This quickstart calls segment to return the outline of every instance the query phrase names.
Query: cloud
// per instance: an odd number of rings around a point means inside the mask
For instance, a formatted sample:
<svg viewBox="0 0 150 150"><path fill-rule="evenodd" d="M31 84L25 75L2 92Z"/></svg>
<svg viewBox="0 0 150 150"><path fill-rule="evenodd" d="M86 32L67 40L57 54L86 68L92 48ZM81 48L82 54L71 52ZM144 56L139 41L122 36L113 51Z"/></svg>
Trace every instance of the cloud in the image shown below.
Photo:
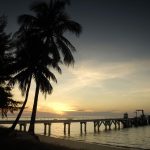
<svg viewBox="0 0 150 150"><path fill-rule="evenodd" d="M93 63L89 62L85 62L80 64L74 68L70 68L67 70L65 70L65 73L63 77L62 78L63 81L58 83L61 90L58 91L57 94L60 93L67 93L71 91L73 91L84 88L84 87L88 88L89 87L93 87L102 88L102 85L103 81L115 79L121 79L125 78L131 74L135 71L135 64L133 63L115 63L105 64L97 66L97 62Z"/></svg>
<svg viewBox="0 0 150 150"><path fill-rule="evenodd" d="M73 68L63 68L64 72L61 76L58 76L58 84L54 86L54 91L52 95L48 95L45 102L43 97L41 93L39 96L38 110L41 111L54 112L56 109L52 109L57 105L51 105L54 103L64 103L64 105L60 107L62 113L64 108L62 108L67 106L68 112L71 108L71 110L82 112L90 112L94 110L97 111L101 110L103 111L113 109L121 109L125 110L128 109L128 103L132 104L132 108L129 109L136 109L134 108L139 107L143 100L146 105L142 107L148 110L150 108L144 107L149 104L150 92L150 88L148 80L149 80L150 68L149 70L150 62L146 60L138 61L125 62L119 63L120 62L111 63L106 63L100 64L96 61L94 62L90 60L88 61L84 61L79 63ZM34 94L34 90L30 90L30 96L29 101L27 105L28 109L31 110L33 102ZM18 99L18 90L15 90ZM138 106L137 101L139 104Z"/></svg>

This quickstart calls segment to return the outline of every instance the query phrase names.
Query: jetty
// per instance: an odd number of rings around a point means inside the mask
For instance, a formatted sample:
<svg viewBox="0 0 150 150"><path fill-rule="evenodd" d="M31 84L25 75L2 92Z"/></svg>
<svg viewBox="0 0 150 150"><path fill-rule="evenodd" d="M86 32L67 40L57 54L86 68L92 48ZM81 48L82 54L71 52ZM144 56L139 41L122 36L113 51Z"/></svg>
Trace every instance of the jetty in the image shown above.
<svg viewBox="0 0 150 150"><path fill-rule="evenodd" d="M50 135L51 133L51 125L55 123L63 123L64 125L64 135L68 134L69 135L70 135L71 129L71 123L79 123L80 125L80 133L86 133L87 131L87 123L93 123L93 128L94 132L100 132L100 128L103 124L105 128L105 130L110 130L112 129L112 125L115 129L125 128L143 126L150 125L150 115L145 115L143 110L136 110L136 116L132 118L129 118L127 113L124 114L123 118L118 118L100 119L68 119L62 120L54 119L52 120L48 119L36 120L35 123L38 124L43 124L44 126L44 135ZM30 120L21 120L18 122L21 131L26 131L27 124L31 123L30 122ZM0 124L4 124L2 125L9 124L13 124L14 120L0 120ZM140 112L138 111L142 111L142 114L139 116L137 116L137 112Z"/></svg>

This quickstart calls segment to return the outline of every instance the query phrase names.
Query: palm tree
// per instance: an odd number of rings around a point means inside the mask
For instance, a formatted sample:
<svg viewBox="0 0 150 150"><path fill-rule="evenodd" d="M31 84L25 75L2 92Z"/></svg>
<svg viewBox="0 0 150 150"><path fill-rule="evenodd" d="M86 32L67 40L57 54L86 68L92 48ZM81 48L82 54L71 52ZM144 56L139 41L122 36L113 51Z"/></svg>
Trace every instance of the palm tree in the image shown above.
<svg viewBox="0 0 150 150"><path fill-rule="evenodd" d="M24 110L28 99L29 91L30 89L32 76L30 74L27 78L26 73L27 72L21 71L20 73L16 75L10 80L9 84L14 85L17 81L19 84L19 86L22 92L22 95L26 94L25 95L25 99L21 108L17 116L10 129L13 130L14 130L23 112L23 110Z"/></svg>
<svg viewBox="0 0 150 150"><path fill-rule="evenodd" d="M39 34L39 35L43 41L43 42L49 46L49 52L54 55L53 56L55 60L59 60L61 56L60 57L60 52L63 56L63 60L66 65L72 64L74 63L74 59L72 53L72 52L76 51L75 47L73 46L67 38L65 38L64 33L69 32L70 32L78 36L81 32L81 25L76 22L70 19L70 18L66 12L65 13L65 8L66 4L70 4L68 0L50 0L49 4L45 3L47 2L33 3L31 6L31 10L36 14L34 15L35 16L26 14L22 15L18 18L18 22L21 26L20 31L22 31L22 28L31 29L35 34Z"/></svg>
<svg viewBox="0 0 150 150"><path fill-rule="evenodd" d="M38 37L31 34L32 32L28 30L28 32L25 28L24 30L25 31L20 34L19 32L16 32L15 37L16 52L15 53L16 57L15 61L11 66L12 70L15 70L16 72L15 74L10 81L9 84L14 85L17 81L22 92L22 95L26 94L24 102L18 115L11 128L12 129L14 129L16 126L22 114L28 99L29 91L31 85L31 81L33 77L36 81L37 79L37 73L35 72L40 71L45 73L42 74L48 78L52 78L55 82L57 81L54 75L45 67L50 66L51 66L55 69L60 73L61 73L61 69L59 67L52 58L51 59L47 53L47 47L43 45L43 44L39 38ZM49 82L45 83L43 78L43 83L39 83L42 84L40 87L42 91L45 90L45 93L51 93L52 89L52 87L50 83ZM44 88L43 86L45 85L46 87Z"/></svg>
<svg viewBox="0 0 150 150"><path fill-rule="evenodd" d="M9 85L14 86L17 82L19 86L19 88L21 91L23 97L25 94L25 99L21 108L17 116L10 129L13 130L14 130L25 108L28 98L30 88L31 84L32 77L32 73L28 70L25 68L29 67L29 65L25 58L27 57L27 54L25 50L27 47L26 43L28 43L29 39L27 35L28 34L23 34L25 35L21 37L17 32L14 34L14 38L13 42L16 48L15 54L15 58L13 62L10 66L12 74L13 75L10 81L9 80ZM28 49L30 49L29 46Z"/></svg>
<svg viewBox="0 0 150 150"><path fill-rule="evenodd" d="M32 34L38 36L42 42L43 46L46 46L49 51L47 53L49 56L50 54L52 58L56 63L61 61L66 65L74 64L74 58L72 54L72 52L76 51L75 47L71 44L71 43L64 35L67 31L72 33L78 36L81 32L81 25L76 22L70 19L68 15L65 11L65 6L70 2L66 0L61 0L53 1L55 0L50 0L49 4L45 3L47 2L34 3L31 5L31 9L35 14L36 15L31 15L25 14L20 16L18 20L21 26L19 32L17 33L21 33L24 34L24 29L33 31L32 32ZM34 135L34 125L36 114L37 105L41 79L39 77L46 81L46 80L42 74L41 75L42 69L41 72L39 70L38 72L35 77L36 77L36 89L35 93L34 102L31 119L29 130L29 132L33 133Z"/></svg>

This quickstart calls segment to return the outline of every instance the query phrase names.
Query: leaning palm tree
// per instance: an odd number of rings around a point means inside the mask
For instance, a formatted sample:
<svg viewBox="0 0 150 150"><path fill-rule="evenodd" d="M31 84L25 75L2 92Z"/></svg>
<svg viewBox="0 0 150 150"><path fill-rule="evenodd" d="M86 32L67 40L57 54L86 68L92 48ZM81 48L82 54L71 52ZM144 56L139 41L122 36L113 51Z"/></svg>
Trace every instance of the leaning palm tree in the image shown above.
<svg viewBox="0 0 150 150"><path fill-rule="evenodd" d="M10 129L13 130L14 130L23 112L23 111L25 108L28 98L30 87L31 85L32 75L28 74L30 73L27 74L27 71L22 71L23 67L22 69L20 68L19 74L18 72L13 78L11 78L10 82L9 80L9 85L14 85L17 81L19 85L19 87L21 90L23 97L25 94L25 99L21 108L17 116ZM17 62L15 63L19 63L21 62Z"/></svg>
<svg viewBox="0 0 150 150"><path fill-rule="evenodd" d="M21 108L17 116L10 129L13 130L14 130L19 120L20 119L27 102L30 88L31 84L32 77L32 73L28 70L24 68L26 68L30 66L26 60L25 58L28 56L26 51L28 51L25 49L32 49L29 46L29 44L27 45L31 39L31 38L29 39L30 36L28 37L27 33L22 36L16 32L14 35L13 42L14 46L16 49L15 54L15 58L13 62L10 66L12 74L12 77L10 81L9 80L9 85L14 86L17 82L19 86L19 88L21 91L23 97L25 94L25 99Z"/></svg>
<svg viewBox="0 0 150 150"><path fill-rule="evenodd" d="M52 58L51 59L47 53L47 48L41 41L37 36L31 34L32 32L28 30L24 29L24 32L20 34L21 33L16 33L15 36L16 53L15 51L16 58L14 62L11 66L12 70L15 70L16 73L13 76L10 81L9 84L13 85L17 82L18 83L23 95L25 94L25 99L20 111L17 116L16 119L11 127L11 129L14 129L16 126L25 108L28 98L32 78L37 79L36 70L41 71L45 70L45 71L47 78L52 78L56 83L56 79L55 77L50 71L43 67L45 67L50 66L57 70L60 74L61 72L61 70L58 65ZM52 86L50 85L45 85L49 89L44 89L43 85L44 85L44 80L41 87L40 87L46 93L48 92L49 94L52 90ZM42 69L44 69L43 70L39 70Z"/></svg>
<svg viewBox="0 0 150 150"><path fill-rule="evenodd" d="M65 11L65 6L70 3L69 2L68 0L59 0L53 1L55 0L50 0L50 2L49 3L43 2L38 3L34 3L31 5L31 9L35 14L36 15L31 15L25 14L20 16L18 20L21 26L19 32L23 34L24 30L24 29L31 30L32 30L32 34L36 35L40 38L44 45L46 45L49 50L47 54L51 55L53 59L57 62L62 61L66 65L74 64L74 58L72 54L72 52L76 51L75 47L71 44L71 43L64 35L64 33L69 32L74 33L72 34L79 35L81 32L81 25L76 22L70 19L68 15ZM35 133L34 132L34 125L36 114L36 109L38 100L39 86L39 80L40 79L36 80L36 91L35 95L34 102L31 119L29 130L29 132Z"/></svg>

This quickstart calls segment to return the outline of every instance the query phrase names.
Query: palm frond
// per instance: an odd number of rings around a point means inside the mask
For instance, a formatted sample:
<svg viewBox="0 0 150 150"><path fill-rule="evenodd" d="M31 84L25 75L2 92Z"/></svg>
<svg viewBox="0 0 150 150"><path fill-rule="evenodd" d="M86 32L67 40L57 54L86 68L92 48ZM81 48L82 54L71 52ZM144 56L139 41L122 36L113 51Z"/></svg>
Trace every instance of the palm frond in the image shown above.
<svg viewBox="0 0 150 150"><path fill-rule="evenodd" d="M71 65L69 64L73 65L75 61L70 49L69 48L64 42L59 39L57 39L57 43L59 47L59 48L61 51L64 58L64 63L67 65Z"/></svg>
<svg viewBox="0 0 150 150"><path fill-rule="evenodd" d="M53 4L53 7L50 7L54 9L52 10L56 12L54 13L59 12L65 11L64 10L66 5L70 5L70 0L60 0L62 1L58 0L54 2L52 0Z"/></svg>
<svg viewBox="0 0 150 150"><path fill-rule="evenodd" d="M60 56L60 52L59 54L58 48L53 38L51 36L51 41L50 39L51 42L49 47L50 49L49 50L51 55L52 53L53 58L56 62L60 62L61 57Z"/></svg>
<svg viewBox="0 0 150 150"><path fill-rule="evenodd" d="M69 40L67 40L64 36L60 36L60 40L62 40L71 50L71 51L75 52L76 50L76 48L71 44Z"/></svg>
<svg viewBox="0 0 150 150"><path fill-rule="evenodd" d="M35 77L35 81L38 85L39 82L40 86L40 91L44 94L45 94L46 97L46 94L51 94L53 89L53 88L50 82L43 74L39 73L40 74L36 74Z"/></svg>
<svg viewBox="0 0 150 150"><path fill-rule="evenodd" d="M54 74L51 72L50 71L48 68L43 66L44 67L40 68L43 75L50 80L51 79L55 82L57 83L57 80Z"/></svg>
<svg viewBox="0 0 150 150"><path fill-rule="evenodd" d="M8 85L13 86L14 86L15 83L18 83L19 85L20 90L21 90L23 96L25 94L26 90L30 77L32 74L33 73L28 70L30 69L26 69L21 71L13 77L11 79L8 84Z"/></svg>
<svg viewBox="0 0 150 150"><path fill-rule="evenodd" d="M59 74L60 73L61 75L62 71L61 68L57 65L59 64L54 61L55 62L51 64L53 68L57 70Z"/></svg>
<svg viewBox="0 0 150 150"><path fill-rule="evenodd" d="M32 16L33 15L24 14L19 16L17 22L18 20L18 24L23 25L28 25L32 23L32 22L36 20L36 17Z"/></svg>
<svg viewBox="0 0 150 150"><path fill-rule="evenodd" d="M38 16L43 15L41 14L46 14L48 11L48 6L46 2L33 2L30 7L30 10L34 11L37 15Z"/></svg>
<svg viewBox="0 0 150 150"><path fill-rule="evenodd" d="M74 21L70 20L68 20L64 21L64 22L61 26L61 27L64 31L68 31L76 35L77 36L79 36L82 31L82 28L80 24Z"/></svg>

